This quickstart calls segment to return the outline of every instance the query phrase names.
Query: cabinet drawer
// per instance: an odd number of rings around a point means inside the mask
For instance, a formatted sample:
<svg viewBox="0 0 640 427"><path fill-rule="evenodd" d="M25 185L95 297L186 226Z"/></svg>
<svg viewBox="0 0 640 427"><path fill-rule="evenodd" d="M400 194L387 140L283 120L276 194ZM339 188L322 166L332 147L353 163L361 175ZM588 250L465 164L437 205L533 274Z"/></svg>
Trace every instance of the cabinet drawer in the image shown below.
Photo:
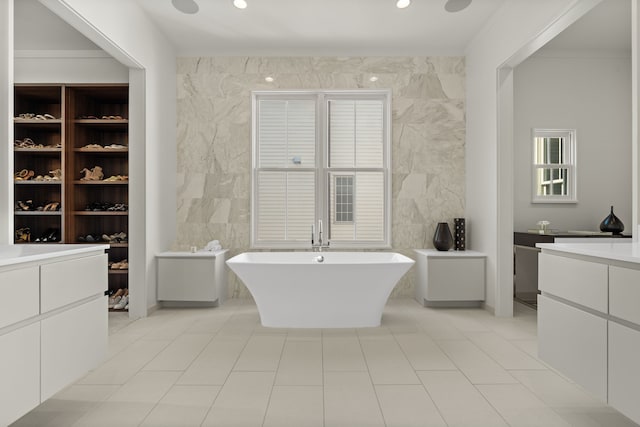
<svg viewBox="0 0 640 427"><path fill-rule="evenodd" d="M640 351L640 332L610 321L609 323L609 404L637 423L640 423L640 408L638 404L640 393Z"/></svg>
<svg viewBox="0 0 640 427"><path fill-rule="evenodd" d="M39 267L32 267L0 272L0 314L0 328L2 328L26 319L38 315L40 310L39 302Z"/></svg>
<svg viewBox="0 0 640 427"><path fill-rule="evenodd" d="M608 265L541 253L539 257L539 289L543 291L604 313L608 313Z"/></svg>
<svg viewBox="0 0 640 427"><path fill-rule="evenodd" d="M44 401L100 364L106 356L107 352L108 328L108 318L107 297L104 296L91 301L43 320L41 324L41 345L42 349L41 364L41 399Z"/></svg>
<svg viewBox="0 0 640 427"><path fill-rule="evenodd" d="M41 265L41 312L43 313L103 292L108 289L107 276L107 254L92 256L49 264Z"/></svg>
<svg viewBox="0 0 640 427"><path fill-rule="evenodd" d="M604 401L607 399L607 320L539 294L538 299L538 327L539 355L541 359Z"/></svg>
<svg viewBox="0 0 640 427"><path fill-rule="evenodd" d="M614 266L610 266L609 273L609 312L611 315L640 325L640 270L636 270Z"/></svg>
<svg viewBox="0 0 640 427"><path fill-rule="evenodd" d="M7 426L40 404L40 323L37 322L0 336L0 390L0 426Z"/></svg>

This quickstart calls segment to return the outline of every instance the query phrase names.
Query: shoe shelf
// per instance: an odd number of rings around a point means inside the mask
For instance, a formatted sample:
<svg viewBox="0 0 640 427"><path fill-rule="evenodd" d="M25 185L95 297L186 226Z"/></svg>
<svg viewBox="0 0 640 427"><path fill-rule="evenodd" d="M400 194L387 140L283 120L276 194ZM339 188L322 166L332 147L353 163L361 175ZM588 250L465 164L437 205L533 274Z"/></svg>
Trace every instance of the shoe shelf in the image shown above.
<svg viewBox="0 0 640 427"><path fill-rule="evenodd" d="M67 237L70 241L79 242L90 235L102 239L102 235L110 236L120 233L128 234L128 211L87 210L93 205L103 206L121 204L128 205L129 138L128 133L128 87L121 85L80 85L67 88L65 101L67 121L65 126L67 172L65 176L70 190L67 194L66 205L69 209L69 213L66 217L69 223ZM128 289L128 270L109 270L109 291L114 293L120 289ZM118 262L128 258L128 242L113 243L107 242L110 246L109 255L109 262ZM128 178L124 180L106 180L118 176Z"/></svg>
<svg viewBox="0 0 640 427"><path fill-rule="evenodd" d="M14 215L14 225L16 230L15 243L52 243L64 242L64 214L62 210L49 211L35 210L39 206L43 207L53 202L62 203L65 196L65 187L62 179L53 179L57 173L57 178L61 178L65 167L64 144L64 124L65 120L64 101L64 87L57 85L18 85L14 86L14 148L13 153L15 174L21 176L28 175L23 179L14 181L14 201L16 208ZM28 210L17 209L18 204L31 206ZM18 230L23 230L20 236L28 236L28 242L18 236Z"/></svg>
<svg viewBox="0 0 640 427"><path fill-rule="evenodd" d="M27 180L15 180L14 193L15 201L14 223L16 231L15 243L33 243L38 240L53 238L66 243L88 243L80 240L81 236L93 235L98 236L128 233L128 211L86 211L87 206L97 203L105 205L125 204L128 209L129 125L128 86L119 84L84 84L62 85L40 84L15 84L14 89L14 174L26 170ZM109 290L128 289L128 269L109 271ZM128 242L110 243L109 260L114 262L128 259ZM104 174L101 180L86 181L81 179L85 174L80 171L86 168L90 171L97 166L101 167ZM36 211L36 207L55 202L61 204L58 211ZM57 169L61 180L46 180ZM125 180L102 180L123 175ZM18 238L18 230L21 236L30 242ZM29 210L23 210L28 204ZM39 175L42 180L35 180Z"/></svg>
<svg viewBox="0 0 640 427"><path fill-rule="evenodd" d="M124 185L128 184L128 180L124 181L107 181L103 180L95 181L84 181L76 180L72 182L76 185Z"/></svg>

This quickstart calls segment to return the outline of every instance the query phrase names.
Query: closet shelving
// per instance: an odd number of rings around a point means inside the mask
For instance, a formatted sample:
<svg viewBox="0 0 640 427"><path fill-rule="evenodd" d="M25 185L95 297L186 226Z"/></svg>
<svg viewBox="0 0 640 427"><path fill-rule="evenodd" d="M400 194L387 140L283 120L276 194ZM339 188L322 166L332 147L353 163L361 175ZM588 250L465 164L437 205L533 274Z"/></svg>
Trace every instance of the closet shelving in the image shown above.
<svg viewBox="0 0 640 427"><path fill-rule="evenodd" d="M15 212L14 222L17 229L28 230L28 241L40 240L48 232L56 232L57 241L64 241L64 226L62 204L65 194L65 189L62 180L39 181L38 177L51 176L50 171L64 170L64 107L63 88L59 86L39 85L35 86L15 86L14 109L16 117L14 119L14 166L16 175L20 175L21 170L34 175L25 180L15 175L14 180ZM38 206L43 208L53 202L58 202L57 209L52 211L37 210ZM16 235L15 243L26 243ZM30 209L25 210L20 207L19 202Z"/></svg>
<svg viewBox="0 0 640 427"><path fill-rule="evenodd" d="M14 144L15 172L34 170L34 176L29 179L15 181L14 190L16 207L14 221L16 229L27 228L31 231L31 242L50 229L58 229L61 243L110 243L109 262L119 262L128 258L128 171L129 167L128 110L128 86L119 84L87 85L16 85L14 95L14 135L18 142L27 138L35 144ZM120 288L128 288L128 269L109 269L109 289L114 292ZM84 181L83 169L93 169L97 166L102 169L103 177ZM60 169L61 179L36 181L34 177L47 175L56 169ZM37 205L45 205L51 202L59 202L57 211L34 210ZM31 199L34 209L23 210L17 203L24 203ZM118 205L118 210L107 210ZM16 236L16 243L22 243Z"/></svg>

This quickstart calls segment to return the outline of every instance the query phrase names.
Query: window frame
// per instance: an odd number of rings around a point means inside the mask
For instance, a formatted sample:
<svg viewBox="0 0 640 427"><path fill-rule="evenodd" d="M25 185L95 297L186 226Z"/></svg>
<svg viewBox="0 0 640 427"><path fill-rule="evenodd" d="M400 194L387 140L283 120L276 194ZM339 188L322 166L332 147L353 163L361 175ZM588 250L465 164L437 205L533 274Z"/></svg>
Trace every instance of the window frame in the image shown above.
<svg viewBox="0 0 640 427"><path fill-rule="evenodd" d="M531 187L532 195L531 201L536 204L549 203L577 203L577 146L576 129L549 129L533 128L531 133L532 153L532 162ZM538 171L546 169L550 170L559 169L562 176L562 169L566 169L566 176L564 180L568 179L567 191L567 195L557 195L553 194L545 195L538 195L539 184L538 179ZM537 153L536 138L563 138L565 142L561 156L563 161L560 163L536 163ZM552 178L550 185L555 185Z"/></svg>
<svg viewBox="0 0 640 427"><path fill-rule="evenodd" d="M382 171L384 182L384 204L383 239L378 241L331 241L331 249L391 249L391 211L391 89L376 90L294 90L252 91L252 123L251 204L250 248L255 249L309 249L311 245L311 224L309 224L309 238L307 242L274 240L257 240L258 220L258 173L263 170L309 170L313 168L259 168L259 125L258 106L261 99L277 100L316 99L316 130L315 175L315 217L314 224L317 232L319 219L323 221L325 242L329 239L331 225L330 208L330 180L331 174L341 173L350 174L356 171ZM329 129L328 110L329 100L356 100L377 99L382 101L383 109L383 160L382 168L329 168Z"/></svg>

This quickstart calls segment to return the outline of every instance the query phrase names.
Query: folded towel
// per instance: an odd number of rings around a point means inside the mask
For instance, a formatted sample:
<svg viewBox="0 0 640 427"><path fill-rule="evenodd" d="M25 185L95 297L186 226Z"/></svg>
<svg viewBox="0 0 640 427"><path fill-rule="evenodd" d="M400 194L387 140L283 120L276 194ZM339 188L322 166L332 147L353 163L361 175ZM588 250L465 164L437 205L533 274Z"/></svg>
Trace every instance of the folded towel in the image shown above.
<svg viewBox="0 0 640 427"><path fill-rule="evenodd" d="M204 247L204 251L217 251L222 249L222 248L219 241L217 240L212 240Z"/></svg>

